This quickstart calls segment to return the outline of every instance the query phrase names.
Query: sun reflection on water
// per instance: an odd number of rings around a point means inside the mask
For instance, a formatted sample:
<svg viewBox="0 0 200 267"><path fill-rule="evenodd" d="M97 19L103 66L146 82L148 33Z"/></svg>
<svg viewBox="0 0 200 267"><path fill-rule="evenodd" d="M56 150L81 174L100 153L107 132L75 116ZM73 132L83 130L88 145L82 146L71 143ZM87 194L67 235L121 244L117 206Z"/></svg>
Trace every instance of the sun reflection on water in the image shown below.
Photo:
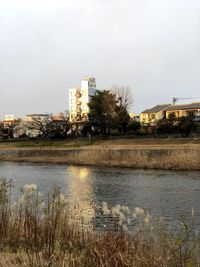
<svg viewBox="0 0 200 267"><path fill-rule="evenodd" d="M95 215L94 202L93 203L94 196L93 187L91 177L91 169L90 169L86 167L77 167L72 166L68 167L68 173L70 173L70 178L68 181L68 187L69 191L68 198L70 208L70 217L74 218L76 221L80 221L85 225L83 226L87 226L91 227Z"/></svg>

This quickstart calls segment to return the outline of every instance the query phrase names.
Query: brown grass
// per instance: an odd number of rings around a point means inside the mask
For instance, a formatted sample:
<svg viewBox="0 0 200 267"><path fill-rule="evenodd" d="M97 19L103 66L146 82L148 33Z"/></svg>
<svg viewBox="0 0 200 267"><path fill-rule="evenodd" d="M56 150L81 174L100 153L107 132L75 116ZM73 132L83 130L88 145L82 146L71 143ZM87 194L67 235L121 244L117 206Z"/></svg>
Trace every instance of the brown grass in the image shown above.
<svg viewBox="0 0 200 267"><path fill-rule="evenodd" d="M110 147L123 147L127 148L131 146L148 147L155 146L153 147L160 146L167 146L165 147L172 146L191 146L200 147L200 138L155 138L144 138L140 139L112 139L108 140L102 139L104 140L92 139L93 140L85 139L78 139L54 140L35 140L25 141L15 140L14 142L8 141L0 141L0 149L19 149L24 148L33 149L37 148L38 149L42 148L43 149L59 149L90 148L95 147L93 148L99 147L99 148L107 146Z"/></svg>
<svg viewBox="0 0 200 267"><path fill-rule="evenodd" d="M175 148L177 147L169 149L164 148L138 149L111 149L107 148L97 149L89 149L69 151L53 151L53 153L43 150L26 150L18 152L18 154L14 155L1 155L0 160L7 160L23 162L39 162L61 164L87 165L115 167L145 168L150 169L192 170L200 170L200 149L193 150L189 148Z"/></svg>
<svg viewBox="0 0 200 267"><path fill-rule="evenodd" d="M29 189L23 190L21 196L13 208L10 201L10 195L12 192L12 183L2 179L0 185L0 266L5 267L19 266L42 267L46 266L93 267L151 267L159 267L200 266L199 239L191 227L183 223L179 231L173 234L169 232L166 226L163 222L153 223L154 231L151 224L145 225L143 222L130 233L124 233L120 227L115 232L105 228L106 229L97 232L92 229L84 228L84 224L73 220L65 200L61 194L59 188L55 188L48 194L47 198L46 205L41 207L42 199L37 189L33 189L34 185L29 186Z"/></svg>

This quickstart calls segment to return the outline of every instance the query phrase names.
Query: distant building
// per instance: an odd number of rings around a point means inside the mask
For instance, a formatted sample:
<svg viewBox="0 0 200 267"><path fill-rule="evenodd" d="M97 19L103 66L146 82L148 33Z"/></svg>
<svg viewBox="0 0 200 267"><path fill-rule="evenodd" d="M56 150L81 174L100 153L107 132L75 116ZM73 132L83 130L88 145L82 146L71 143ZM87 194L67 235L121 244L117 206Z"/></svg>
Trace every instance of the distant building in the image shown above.
<svg viewBox="0 0 200 267"><path fill-rule="evenodd" d="M200 101L199 103L195 103L179 105L172 105L166 108L165 113L166 111L166 118L175 117L175 118L186 117L200 117Z"/></svg>
<svg viewBox="0 0 200 267"><path fill-rule="evenodd" d="M150 109L147 109L141 113L140 118L140 120L141 124L146 125L152 125L152 126L156 125L158 121L164 118L168 118L167 119L171 118L192 117L199 121L200 119L200 101L196 103L177 105L166 104L164 105L157 105Z"/></svg>
<svg viewBox="0 0 200 267"><path fill-rule="evenodd" d="M170 104L164 104L162 105L157 105L150 109L147 109L141 113L140 118L140 120L141 124L146 125L152 125L152 126L156 125L157 121L158 121L164 118L166 113L166 109L172 105Z"/></svg>
<svg viewBox="0 0 200 267"><path fill-rule="evenodd" d="M4 120L5 121L13 121L14 119L14 115L12 114L8 114L10 115L5 115Z"/></svg>
<svg viewBox="0 0 200 267"><path fill-rule="evenodd" d="M140 116L132 112L130 114L129 112L130 119L134 121L138 121L139 123L140 119Z"/></svg>
<svg viewBox="0 0 200 267"><path fill-rule="evenodd" d="M97 89L96 88L96 82L95 78L91 77L86 77L82 80L81 87L82 88L75 88L69 89L69 107L70 121L73 122L86 121L88 117L89 109L88 105L90 96L94 95Z"/></svg>
<svg viewBox="0 0 200 267"><path fill-rule="evenodd" d="M58 113L60 114L52 115L51 117L53 121L61 122L62 121L68 121L69 120L69 116L68 116L62 112Z"/></svg>
<svg viewBox="0 0 200 267"><path fill-rule="evenodd" d="M50 118L50 116L52 115L48 114L44 113L46 114L29 114L25 116L24 121L27 121L32 122L36 120L44 120Z"/></svg>
<svg viewBox="0 0 200 267"><path fill-rule="evenodd" d="M10 115L5 115L3 123L3 127L6 128L7 128L14 124L15 122L14 115L12 114L8 114Z"/></svg>
<svg viewBox="0 0 200 267"><path fill-rule="evenodd" d="M3 123L3 127L6 128L8 128L19 123L20 121L20 119L16 119L15 120L14 115L10 114L9 115L5 115Z"/></svg>

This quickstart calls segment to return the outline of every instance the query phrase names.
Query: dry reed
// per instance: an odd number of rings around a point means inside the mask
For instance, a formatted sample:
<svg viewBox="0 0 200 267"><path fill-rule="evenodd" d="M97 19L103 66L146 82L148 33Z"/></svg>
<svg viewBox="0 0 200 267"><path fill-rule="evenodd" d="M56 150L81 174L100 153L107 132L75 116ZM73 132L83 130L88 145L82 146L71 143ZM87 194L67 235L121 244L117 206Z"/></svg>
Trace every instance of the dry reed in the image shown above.
<svg viewBox="0 0 200 267"><path fill-rule="evenodd" d="M69 210L65 196L61 193L59 188L54 188L48 195L45 202L35 185L25 185L18 200L13 204L11 203L12 183L3 179L0 184L0 266L19 266L42 267L46 266L93 267L130 267L134 266L139 267L157 267L200 266L199 239L195 231L183 222L179 231L175 233L170 233L164 222L152 223L146 220L148 213L145 213L143 209L138 208L134 209L137 216L145 216L145 220L130 233L126 232L121 226L115 231L111 231L109 228L99 231L84 229L83 224L75 223ZM118 214L121 219L125 221L120 209L124 210L130 214L128 207L118 205L111 210L114 217ZM102 210L102 218L107 219L103 216L111 212L104 203Z"/></svg>
<svg viewBox="0 0 200 267"><path fill-rule="evenodd" d="M98 150L94 149L86 149L77 151L65 151L61 153L60 151L53 151L53 154L45 151L25 151L16 155L4 155L0 156L0 160L6 160L24 162L39 162L48 163L63 164L86 165L117 167L142 168L151 169L158 169L191 170L200 170L200 150L182 149L115 149L103 148Z"/></svg>

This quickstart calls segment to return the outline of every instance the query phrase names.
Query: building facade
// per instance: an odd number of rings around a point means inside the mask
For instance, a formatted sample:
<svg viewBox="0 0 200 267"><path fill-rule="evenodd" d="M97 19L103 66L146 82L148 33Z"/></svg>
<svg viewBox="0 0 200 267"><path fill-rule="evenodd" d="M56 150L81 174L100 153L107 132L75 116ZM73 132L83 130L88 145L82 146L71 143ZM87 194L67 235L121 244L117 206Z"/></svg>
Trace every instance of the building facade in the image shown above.
<svg viewBox="0 0 200 267"><path fill-rule="evenodd" d="M160 120L164 118L170 119L171 118L177 119L183 117L188 117L193 118L199 121L200 119L200 103L190 103L192 104L173 105L169 104L163 105L157 105L150 109L147 109L140 114L140 120L141 124L155 126L159 120Z"/></svg>
<svg viewBox="0 0 200 267"><path fill-rule="evenodd" d="M96 82L95 78L91 77L84 77L81 83L81 88L75 88L69 89L69 117L71 122L77 122L86 121L88 117L89 109L88 105L90 96L94 95L97 89L96 88Z"/></svg>
<svg viewBox="0 0 200 267"><path fill-rule="evenodd" d="M166 111L165 112L166 108L167 108L171 106L171 104L164 104L162 105L157 105L150 109L147 109L140 114L140 120L141 124L145 125L149 125L153 126L157 124L157 122L165 117Z"/></svg>
<svg viewBox="0 0 200 267"><path fill-rule="evenodd" d="M200 103L193 103L189 104L177 105L172 105L166 108L166 118L175 117L173 118L188 117L200 117Z"/></svg>

